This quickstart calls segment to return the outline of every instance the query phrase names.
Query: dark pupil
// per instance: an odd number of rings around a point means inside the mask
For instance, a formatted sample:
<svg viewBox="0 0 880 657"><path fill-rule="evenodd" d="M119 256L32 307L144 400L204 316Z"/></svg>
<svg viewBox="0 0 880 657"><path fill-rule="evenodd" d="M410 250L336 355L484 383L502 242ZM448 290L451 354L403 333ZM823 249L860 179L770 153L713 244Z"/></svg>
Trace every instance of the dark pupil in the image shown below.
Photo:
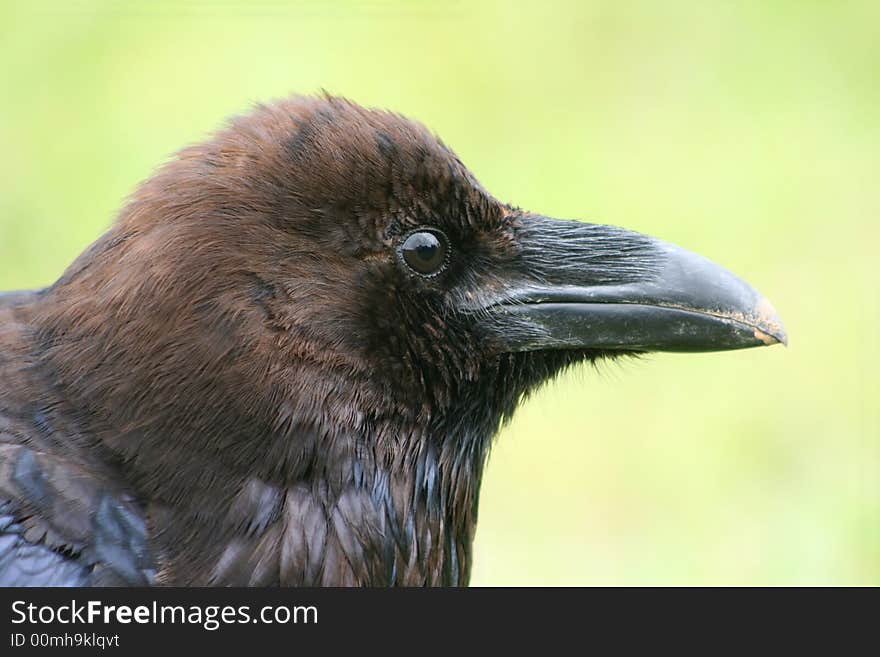
<svg viewBox="0 0 880 657"><path fill-rule="evenodd" d="M418 232L410 235L405 241L402 247L402 255L408 266L422 274L430 274L436 272L444 263L446 251L445 245L438 236L430 232Z"/></svg>

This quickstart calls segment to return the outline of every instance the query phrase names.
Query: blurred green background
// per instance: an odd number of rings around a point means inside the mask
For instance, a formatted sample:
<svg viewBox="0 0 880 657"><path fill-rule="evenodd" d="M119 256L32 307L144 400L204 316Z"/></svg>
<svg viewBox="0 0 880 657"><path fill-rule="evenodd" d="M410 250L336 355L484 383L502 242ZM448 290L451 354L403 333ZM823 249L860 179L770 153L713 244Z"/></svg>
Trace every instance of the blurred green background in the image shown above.
<svg viewBox="0 0 880 657"><path fill-rule="evenodd" d="M0 0L0 290L50 284L76 255L105 229L129 192L169 155L256 101L323 89L417 117L439 133L498 198L547 214L618 224L676 242L736 270L771 299L787 324L792 346L721 354L666 356L572 372L531 399L499 438L484 483L473 584L880 584L880 341L880 293L877 255L880 221L880 3L808 0L587 2L327 2Z"/></svg>

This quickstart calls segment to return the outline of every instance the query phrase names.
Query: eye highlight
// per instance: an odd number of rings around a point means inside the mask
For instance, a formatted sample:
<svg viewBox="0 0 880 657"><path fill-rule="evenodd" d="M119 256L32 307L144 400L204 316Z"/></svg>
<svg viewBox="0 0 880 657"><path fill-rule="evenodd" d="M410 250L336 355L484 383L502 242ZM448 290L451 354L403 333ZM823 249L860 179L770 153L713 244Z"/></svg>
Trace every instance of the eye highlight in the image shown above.
<svg viewBox="0 0 880 657"><path fill-rule="evenodd" d="M439 231L432 229L419 230L408 235L399 249L400 256L408 267L415 272L424 276L431 276L436 274L442 269L446 262L449 250L448 241L445 235Z"/></svg>

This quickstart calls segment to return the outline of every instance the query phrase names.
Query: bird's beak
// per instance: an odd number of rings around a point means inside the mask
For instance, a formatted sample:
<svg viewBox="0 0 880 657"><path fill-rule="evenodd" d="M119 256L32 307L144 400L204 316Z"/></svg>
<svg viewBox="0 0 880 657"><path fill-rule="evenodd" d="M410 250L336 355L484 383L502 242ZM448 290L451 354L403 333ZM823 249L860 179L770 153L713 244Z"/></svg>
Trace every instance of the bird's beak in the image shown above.
<svg viewBox="0 0 880 657"><path fill-rule="evenodd" d="M550 219L536 215L523 215L518 233L519 254L510 263L503 280L495 280L493 295L482 295L482 314L492 338L504 351L529 351L551 349L583 349L692 352L728 350L788 342L784 326L769 301L740 278L703 257L676 246L640 234L613 227Z"/></svg>

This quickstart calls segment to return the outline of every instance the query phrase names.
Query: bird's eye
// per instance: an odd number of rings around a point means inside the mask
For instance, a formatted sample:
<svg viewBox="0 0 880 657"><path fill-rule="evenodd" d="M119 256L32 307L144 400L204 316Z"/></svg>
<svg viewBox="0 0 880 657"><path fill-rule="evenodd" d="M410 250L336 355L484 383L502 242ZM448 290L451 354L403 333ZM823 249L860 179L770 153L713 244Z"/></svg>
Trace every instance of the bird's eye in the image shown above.
<svg viewBox="0 0 880 657"><path fill-rule="evenodd" d="M417 273L426 276L434 275L440 271L446 262L448 250L448 244L445 235L434 229L414 232L407 236L400 248L400 254L407 266Z"/></svg>

